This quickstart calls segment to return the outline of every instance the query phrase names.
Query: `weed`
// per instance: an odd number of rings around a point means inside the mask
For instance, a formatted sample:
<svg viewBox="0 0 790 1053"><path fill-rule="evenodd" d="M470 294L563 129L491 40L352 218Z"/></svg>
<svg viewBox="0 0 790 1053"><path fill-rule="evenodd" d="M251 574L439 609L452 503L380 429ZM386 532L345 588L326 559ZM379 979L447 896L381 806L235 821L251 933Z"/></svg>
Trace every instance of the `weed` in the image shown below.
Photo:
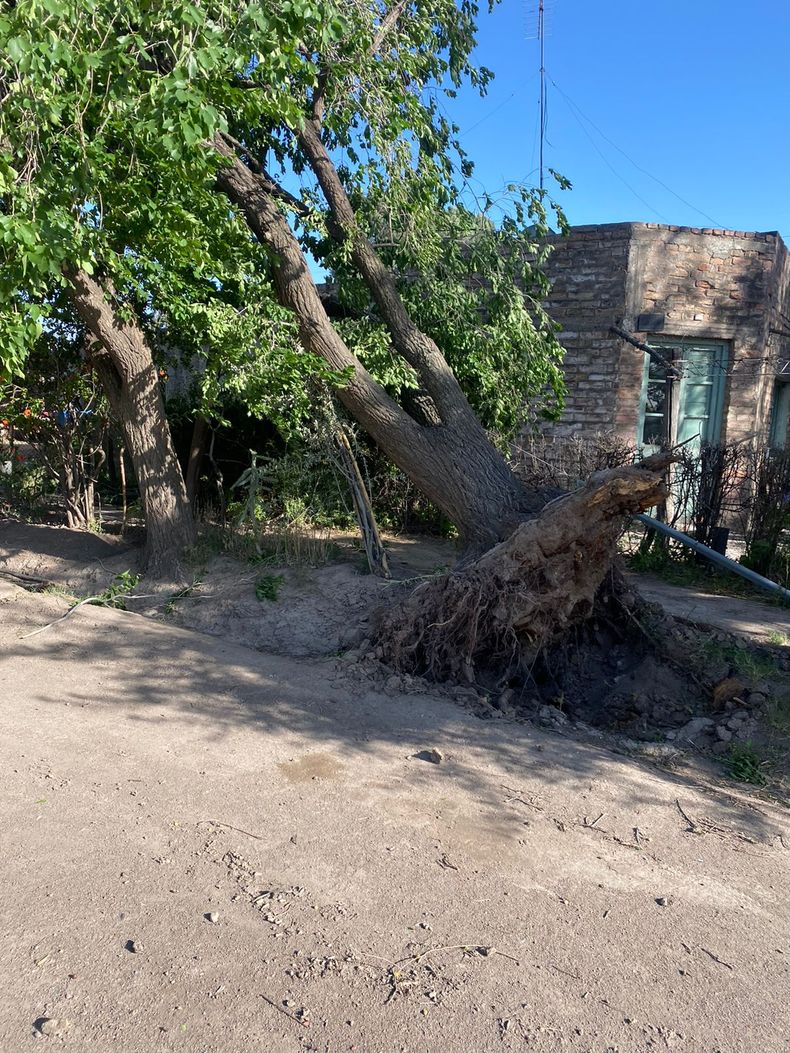
<svg viewBox="0 0 790 1053"><path fill-rule="evenodd" d="M192 593L197 588L203 584L198 575L194 575L192 584L183 588L172 595L167 602L164 608L165 615L172 616L175 612L179 601Z"/></svg>
<svg viewBox="0 0 790 1053"><path fill-rule="evenodd" d="M775 677L778 672L778 666L774 656L767 654L761 654L747 647L739 647L732 643L725 643L710 637L703 641L699 649L699 665L702 670L709 669L725 664L731 667L737 675L751 685L765 679Z"/></svg>
<svg viewBox="0 0 790 1053"><path fill-rule="evenodd" d="M108 588L85 602L91 605L96 605L126 610L126 598L138 584L140 580L139 576L127 570L116 575Z"/></svg>
<svg viewBox="0 0 790 1053"><path fill-rule="evenodd" d="M78 602L78 598L70 589L63 585L54 583L46 586L41 590L44 594L62 597L72 603Z"/></svg>
<svg viewBox="0 0 790 1053"><path fill-rule="evenodd" d="M724 767L730 777L738 781L757 786L765 786L768 780L763 770L766 762L761 759L760 755L751 742L732 744L724 760Z"/></svg>
<svg viewBox="0 0 790 1053"><path fill-rule="evenodd" d="M772 645L783 646L788 646L790 641L784 633L777 631L772 631L769 635L768 640Z"/></svg>
<svg viewBox="0 0 790 1053"><path fill-rule="evenodd" d="M264 574L256 580L255 591L257 599L262 602L266 600L274 602L278 599L279 590L284 580L283 575L276 575Z"/></svg>
<svg viewBox="0 0 790 1053"><path fill-rule="evenodd" d="M765 718L768 725L776 732L781 735L790 735L790 696L778 697L773 696L768 701L765 708Z"/></svg>

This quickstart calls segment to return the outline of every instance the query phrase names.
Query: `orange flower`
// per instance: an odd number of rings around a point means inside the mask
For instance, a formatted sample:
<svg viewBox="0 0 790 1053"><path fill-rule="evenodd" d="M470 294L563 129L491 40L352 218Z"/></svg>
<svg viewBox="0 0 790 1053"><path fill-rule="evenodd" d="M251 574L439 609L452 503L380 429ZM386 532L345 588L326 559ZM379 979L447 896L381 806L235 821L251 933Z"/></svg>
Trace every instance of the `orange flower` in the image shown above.
<svg viewBox="0 0 790 1053"><path fill-rule="evenodd" d="M25 418L29 418L32 416L32 412L29 407L26 407L23 411L23 415Z"/></svg>

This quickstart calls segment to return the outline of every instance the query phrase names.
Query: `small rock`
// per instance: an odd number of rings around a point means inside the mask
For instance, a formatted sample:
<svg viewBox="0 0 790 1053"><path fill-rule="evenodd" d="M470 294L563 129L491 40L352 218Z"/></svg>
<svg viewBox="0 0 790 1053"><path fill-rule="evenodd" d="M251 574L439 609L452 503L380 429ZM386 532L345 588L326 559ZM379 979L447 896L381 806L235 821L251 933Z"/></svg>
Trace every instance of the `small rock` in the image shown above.
<svg viewBox="0 0 790 1053"><path fill-rule="evenodd" d="M136 941L131 939L126 942L125 947L126 950L132 953L138 953L139 947Z"/></svg>
<svg viewBox="0 0 790 1053"><path fill-rule="evenodd" d="M729 749L729 743L722 741L717 741L712 747L712 753L718 756L721 756L727 753Z"/></svg>
<svg viewBox="0 0 790 1053"><path fill-rule="evenodd" d="M663 907L669 905L669 899L665 896L660 896L655 899L656 904Z"/></svg>
<svg viewBox="0 0 790 1053"><path fill-rule="evenodd" d="M563 726L569 724L569 718L556 707L548 705L544 705L540 707L539 715L539 719L543 722L552 724L556 726Z"/></svg>
<svg viewBox="0 0 790 1053"><path fill-rule="evenodd" d="M723 725L719 725L716 729L716 734L719 740L726 743L732 739L732 731Z"/></svg>
<svg viewBox="0 0 790 1053"><path fill-rule="evenodd" d="M705 717L696 717L689 721L677 733L678 738L694 742L698 738L703 736L714 728L715 722L713 719Z"/></svg>
<svg viewBox="0 0 790 1053"><path fill-rule="evenodd" d="M752 708L758 708L764 704L767 700L767 695L760 691L751 691L746 698L747 705Z"/></svg>
<svg viewBox="0 0 790 1053"><path fill-rule="evenodd" d="M53 1018L41 1017L35 1021L34 1026L41 1034L52 1037L56 1037L62 1035L71 1028L72 1022L66 1018Z"/></svg>
<svg viewBox="0 0 790 1053"><path fill-rule="evenodd" d="M212 924L217 924L219 921L219 914L216 912L209 912L204 915L205 919Z"/></svg>
<svg viewBox="0 0 790 1053"><path fill-rule="evenodd" d="M402 680L400 676L394 673L393 675L389 676L385 682L385 690L393 692L400 692L402 689Z"/></svg>
<svg viewBox="0 0 790 1053"><path fill-rule="evenodd" d="M474 688L468 687L456 687L453 693L456 700L463 702L477 702L479 697L477 692Z"/></svg>
<svg viewBox="0 0 790 1053"><path fill-rule="evenodd" d="M419 751L413 755L413 759L418 759L439 765L442 762L443 756L442 752L434 748Z"/></svg>

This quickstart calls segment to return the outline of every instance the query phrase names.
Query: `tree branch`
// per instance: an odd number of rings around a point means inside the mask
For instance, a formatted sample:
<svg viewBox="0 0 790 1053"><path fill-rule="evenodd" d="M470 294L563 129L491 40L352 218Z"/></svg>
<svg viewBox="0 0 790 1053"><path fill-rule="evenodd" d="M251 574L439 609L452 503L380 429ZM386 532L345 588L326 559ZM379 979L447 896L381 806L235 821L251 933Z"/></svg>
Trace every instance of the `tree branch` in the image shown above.
<svg viewBox="0 0 790 1053"><path fill-rule="evenodd" d="M385 451L392 456L394 436L407 436L416 462L427 448L420 426L398 405L364 368L333 327L319 296L300 246L286 220L263 183L237 157L234 149L219 134L210 144L228 163L217 171L217 187L241 209L258 240L272 251L275 283L280 301L293 311L298 321L302 346L325 360L334 371L353 370L351 378L337 391L340 399Z"/></svg>
<svg viewBox="0 0 790 1053"><path fill-rule="evenodd" d="M398 352L416 371L445 423L463 420L469 428L482 436L483 431L451 369L435 342L416 327L403 303L393 274L386 266L371 243L358 228L355 213L335 166L322 142L319 122L309 119L294 133L322 189L339 235L350 242L351 257L367 286L391 335L393 344Z"/></svg>
<svg viewBox="0 0 790 1053"><path fill-rule="evenodd" d="M304 218L310 214L310 210L306 204L288 191L272 177L261 163L256 159L245 145L226 132L220 132L222 139L247 159L247 163L252 172L260 179L267 193L285 202L299 215Z"/></svg>
<svg viewBox="0 0 790 1053"><path fill-rule="evenodd" d="M371 56L376 55L380 49L386 37L394 27L406 6L407 0L397 0L384 17L381 22L371 48Z"/></svg>

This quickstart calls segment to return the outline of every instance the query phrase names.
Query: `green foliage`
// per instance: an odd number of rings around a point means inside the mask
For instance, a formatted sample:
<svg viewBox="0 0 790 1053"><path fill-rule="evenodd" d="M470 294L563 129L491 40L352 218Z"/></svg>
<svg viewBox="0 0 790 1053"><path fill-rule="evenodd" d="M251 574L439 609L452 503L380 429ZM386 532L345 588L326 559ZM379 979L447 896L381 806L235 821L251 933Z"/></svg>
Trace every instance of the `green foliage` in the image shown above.
<svg viewBox="0 0 790 1053"><path fill-rule="evenodd" d="M778 671L777 662L771 654L745 646L738 646L733 642L723 642L711 635L704 640L700 648L700 671L704 674L706 670L726 664L750 686L754 686L759 682L776 675Z"/></svg>
<svg viewBox="0 0 790 1053"><path fill-rule="evenodd" d="M0 416L6 423L15 448L14 457L28 457L32 451L33 462L47 479L50 490L60 486L62 494L75 510L80 500L86 501L81 510L86 525L91 518L86 493L96 482L104 456L102 446L109 422L108 406L91 366L85 360L77 334L78 330L64 305L57 303L44 331L40 334L30 354L24 380L0 379Z"/></svg>
<svg viewBox="0 0 790 1053"><path fill-rule="evenodd" d="M265 574L256 579L255 590L256 598L261 602L266 601L275 602L278 598L280 588L284 580L283 575L277 575Z"/></svg>
<svg viewBox="0 0 790 1053"><path fill-rule="evenodd" d="M553 325L543 312L545 237L551 223L562 228L565 220L544 192L511 186L502 198L475 198L469 182L473 167L440 103L466 81L483 94L492 74L472 63L479 9L475 0L416 0L384 31L380 5L319 0L213 0L209 5L180 0L162 6L135 0L21 0L0 14L0 52L6 55L0 116L0 357L5 373L18 372L52 313L53 290L66 285L69 269L81 267L113 283L123 309L143 320L161 365L186 364L196 379L190 396L201 413L220 415L225 395L243 398L252 414L269 416L288 439L302 435L326 388L349 380L302 350L294 318L277 304L269 259L214 184L220 159L208 145L215 133L231 133L252 159L265 158L274 175L299 193L302 203L291 219L304 248L337 274L344 302L355 308L343 331L376 376L399 396L415 385L411 370L393 356L378 318L348 263L348 245L329 238L326 209L309 175L294 135L317 89L324 95L324 135L356 208L358 225L394 269L415 320L439 342L484 422L505 440L523 420L527 402L535 415L553 415L561 405L560 351Z"/></svg>
<svg viewBox="0 0 790 1053"><path fill-rule="evenodd" d="M764 770L765 762L751 742L732 744L724 760L725 769L732 778L738 781L757 786L765 786L768 780Z"/></svg>
<svg viewBox="0 0 790 1053"><path fill-rule="evenodd" d="M89 605L96 605L118 609L126 610L126 599L139 583L141 577L127 570L116 575L107 589L86 601Z"/></svg>
<svg viewBox="0 0 790 1053"><path fill-rule="evenodd" d="M398 211L392 211L398 196L390 184L387 194L387 242L379 235L379 250L398 276L401 294L415 323L436 341L458 378L479 418L492 431L508 441L528 420L558 416L563 404L564 386L561 363L564 352L557 338L557 328L541 306L549 287L542 266L547 254L546 238L550 230L540 192L514 186L495 204L488 199L485 213L472 213L460 201L442 211L437 200L408 199ZM415 373L392 353L388 333L379 322L367 288L334 253L341 299L355 319L342 322L342 331L353 350L396 397L418 385ZM368 199L363 212L373 207ZM561 224L563 214L555 208Z"/></svg>

